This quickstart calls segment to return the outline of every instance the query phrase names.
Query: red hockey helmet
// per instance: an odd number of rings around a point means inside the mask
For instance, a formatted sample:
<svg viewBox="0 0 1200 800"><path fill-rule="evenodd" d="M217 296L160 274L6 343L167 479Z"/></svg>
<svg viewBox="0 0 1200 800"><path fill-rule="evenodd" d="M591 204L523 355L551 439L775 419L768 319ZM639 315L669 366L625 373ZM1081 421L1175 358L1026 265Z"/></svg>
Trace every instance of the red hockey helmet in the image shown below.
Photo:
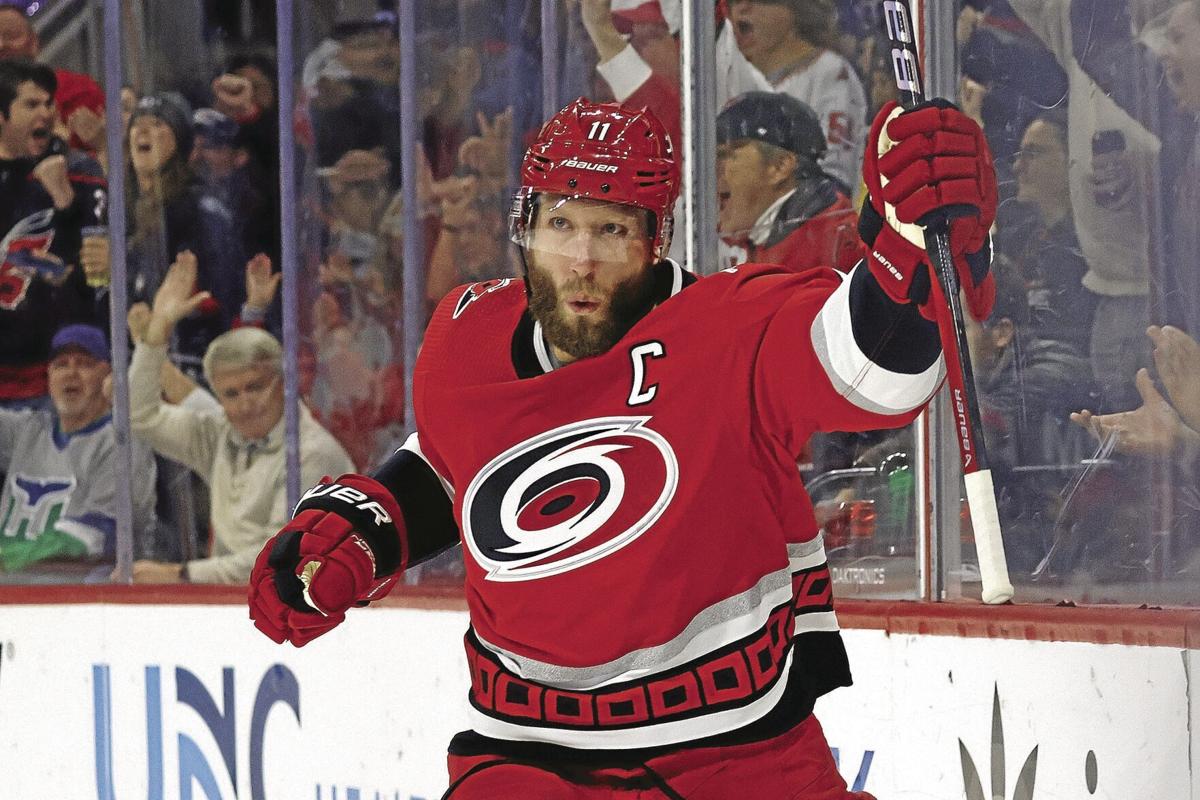
<svg viewBox="0 0 1200 800"><path fill-rule="evenodd" d="M544 192L631 205L653 213L653 234L652 251L657 259L664 257L669 248L672 228L672 210L680 190L680 173L669 134L659 120L647 109L632 109L616 103L595 103L581 97L554 115L542 128L533 144L528 149L521 165L521 187L515 199L510 224L513 241L523 244L537 194Z"/></svg>

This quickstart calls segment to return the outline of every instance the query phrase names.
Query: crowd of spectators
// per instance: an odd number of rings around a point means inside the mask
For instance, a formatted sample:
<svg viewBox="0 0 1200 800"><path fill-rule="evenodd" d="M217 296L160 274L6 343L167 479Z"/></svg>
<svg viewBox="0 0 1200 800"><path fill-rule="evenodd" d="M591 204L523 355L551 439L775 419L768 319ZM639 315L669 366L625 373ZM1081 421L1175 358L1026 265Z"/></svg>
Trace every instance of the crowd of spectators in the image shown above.
<svg viewBox="0 0 1200 800"><path fill-rule="evenodd" d="M1129 576L1193 568L1186 556L1200 540L1188 515L1200 442L1199 201L1200 5L1197 0L962 0L958 10L959 104L982 125L995 156L1002 203L993 239L999 299L993 318L968 330L1014 566L1029 576L1077 570L1105 557L1090 540L1121 551ZM540 3L529 0L431 0L416 7L417 224L423 238L423 285L405 286L400 131L401 50L393 2L360 0L302 13L308 43L296 59L294 131L299 179L298 225L302 483L380 461L404 436L404 293L418 293L425 314L459 283L523 274L506 228L516 164L542 117ZM283 520L282 433L278 91L273 32L261 25L220 41L220 69L187 80L122 87L129 331L136 350L130 373L135 443L158 495L157 510L139 500L135 580L239 582L249 569L248 556ZM112 518L108 504L80 510L82 493L37 494L29 463L85 472L92 467L64 455L86 449L93 459L112 449L106 405L80 425L56 398L53 365L67 357L105 373L108 361L89 349L108 324L107 157L103 91L86 75L38 64L42 46L23 3L0 3L0 217L7 232L0 276L0 397L1 423L23 437L0 441L0 468L9 472L0 512L0 569L16 571L42 558L111 558L111 537L77 535L83 519ZM861 0L714 0L719 267L766 260L800 271L824 263L848 272L862 255L855 227L863 192L858 173L869 120L895 94L888 47L878 28L878 3ZM681 145L680 0L565 0L557 5L558 101L583 95L652 107ZM808 476L869 466L896 491L895 464L914 461L912 436L859 434L819 438L802 467ZM1149 476L1129 495L1146 520L1157 501L1179 561L1155 561L1156 539L1074 509L1120 471ZM870 490L842 488L836 503L872 496ZM1063 537L1074 539L1070 564L1061 558ZM38 529L55 532L34 547Z"/></svg>
<svg viewBox="0 0 1200 800"><path fill-rule="evenodd" d="M1139 582L1187 577L1200 565L1195 437L1187 412L1192 392L1200 391L1200 363L1195 342L1200 294L1196 258L1198 172L1195 163L1198 105L1188 88L1200 84L1200 5L1193 0L1131 0L1106 4L1088 0L968 0L958 17L962 103L975 111L996 154L1002 201L995 237L998 276L1014 278L1024 290L1025 307L1012 337L1026 363L1015 393L982 387L985 404L996 412L985 423L989 440L1002 442L1002 519L1012 529L1008 540L1024 575L1038 580L1084 575L1091 581ZM1012 398L1019 398L1022 426L1013 426ZM1052 371L1060 383L1048 394L1044 378ZM1052 357L1051 371L1033 362Z"/></svg>

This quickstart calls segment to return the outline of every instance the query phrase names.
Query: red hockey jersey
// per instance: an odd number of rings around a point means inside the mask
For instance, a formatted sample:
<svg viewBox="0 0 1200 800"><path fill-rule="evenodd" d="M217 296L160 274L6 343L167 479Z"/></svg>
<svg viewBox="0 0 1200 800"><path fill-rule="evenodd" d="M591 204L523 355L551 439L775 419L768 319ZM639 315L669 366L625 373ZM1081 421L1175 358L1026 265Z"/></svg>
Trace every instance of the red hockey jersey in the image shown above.
<svg viewBox="0 0 1200 800"><path fill-rule="evenodd" d="M528 314L524 284L515 278L476 284L450 292L431 320L416 368L414 390L420 451L451 491L465 553L471 628L467 635L473 726L484 736L601 749L659 747L745 730L771 715L797 722L807 716L817 696L850 681L817 526L795 462L811 432L900 426L909 422L941 383L942 360L918 374L894 373L872 364L851 333L849 277L827 268L794 275L774 267L744 265L698 281L670 260L655 266L664 299L605 354L554 368L539 327Z"/></svg>

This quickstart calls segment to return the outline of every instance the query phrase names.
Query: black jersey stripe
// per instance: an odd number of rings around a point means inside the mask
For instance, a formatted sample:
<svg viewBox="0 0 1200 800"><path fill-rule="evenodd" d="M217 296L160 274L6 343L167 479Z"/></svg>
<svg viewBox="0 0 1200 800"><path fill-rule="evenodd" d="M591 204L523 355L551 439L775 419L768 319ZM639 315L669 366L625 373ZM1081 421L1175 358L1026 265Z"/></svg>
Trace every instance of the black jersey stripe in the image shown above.
<svg viewBox="0 0 1200 800"><path fill-rule="evenodd" d="M459 533L453 515L452 504L443 483L434 470L419 453L412 449L415 434L405 446L399 449L370 475L385 487L393 495L404 516L410 567L431 559L459 542Z"/></svg>

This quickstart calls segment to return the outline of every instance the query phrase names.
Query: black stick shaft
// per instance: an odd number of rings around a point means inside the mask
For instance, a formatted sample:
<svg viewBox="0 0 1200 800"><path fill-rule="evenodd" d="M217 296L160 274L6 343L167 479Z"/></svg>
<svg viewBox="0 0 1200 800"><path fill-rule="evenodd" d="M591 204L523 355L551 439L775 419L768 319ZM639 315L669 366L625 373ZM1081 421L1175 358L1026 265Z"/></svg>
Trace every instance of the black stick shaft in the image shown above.
<svg viewBox="0 0 1200 800"><path fill-rule="evenodd" d="M940 336L947 363L948 381L952 396L956 431L979 563L982 601L991 604L1008 602L1015 594L1009 578L993 484L982 435L983 431L967 343L964 317L958 292L958 281L949 244L949 221L944 212L932 220L924 220L926 248L945 302L934 299ZM911 15L907 0L886 0L883 4L886 28L892 44L891 54L902 106L911 108L925 101Z"/></svg>
<svg viewBox="0 0 1200 800"><path fill-rule="evenodd" d="M945 217L932 221L926 228L926 243L931 262L948 304L953 330L954 352L946 352L947 360L956 360L957 364L950 364L950 381L954 404L955 424L964 474L989 469L972 367L970 361L958 281L949 244L949 226ZM892 45L891 57L902 106L910 109L926 101L910 11L907 0L885 0L883 5L886 30ZM945 346L949 331L943 330L944 351L950 349ZM958 375L954 374L954 366L958 367Z"/></svg>

